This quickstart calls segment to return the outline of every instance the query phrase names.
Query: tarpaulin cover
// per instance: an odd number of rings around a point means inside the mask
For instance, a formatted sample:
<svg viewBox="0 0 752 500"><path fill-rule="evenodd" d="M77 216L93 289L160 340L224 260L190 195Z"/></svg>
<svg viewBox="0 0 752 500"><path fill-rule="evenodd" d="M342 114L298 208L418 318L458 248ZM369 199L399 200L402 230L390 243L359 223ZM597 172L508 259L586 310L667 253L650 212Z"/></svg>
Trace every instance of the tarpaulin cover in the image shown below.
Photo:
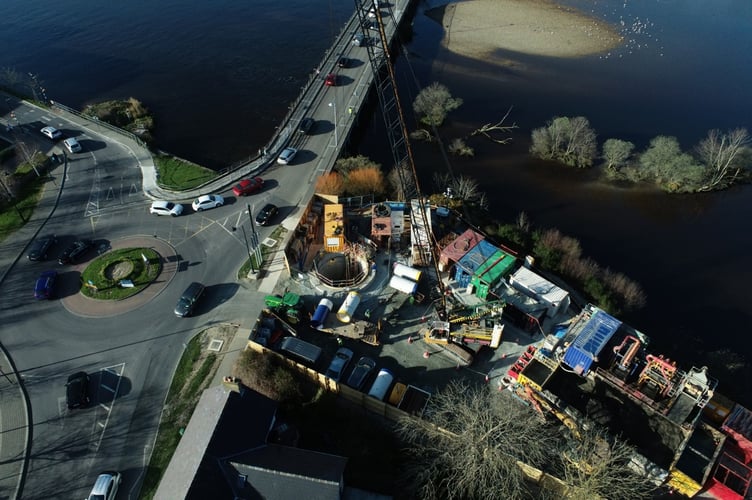
<svg viewBox="0 0 752 500"><path fill-rule="evenodd" d="M622 322L598 309L590 318L565 353L563 361L577 373L581 375L585 376L603 348L617 330L621 326Z"/></svg>

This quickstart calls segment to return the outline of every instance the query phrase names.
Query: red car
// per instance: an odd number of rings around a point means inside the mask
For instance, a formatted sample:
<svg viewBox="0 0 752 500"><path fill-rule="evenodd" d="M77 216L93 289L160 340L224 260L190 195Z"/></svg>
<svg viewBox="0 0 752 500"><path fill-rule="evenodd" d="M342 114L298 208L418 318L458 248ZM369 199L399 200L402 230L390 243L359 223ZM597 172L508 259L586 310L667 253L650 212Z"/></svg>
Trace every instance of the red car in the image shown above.
<svg viewBox="0 0 752 500"><path fill-rule="evenodd" d="M261 190L264 183L263 179L259 177L254 178L241 180L238 184L233 187L233 193L237 196L244 196L252 194Z"/></svg>
<svg viewBox="0 0 752 500"><path fill-rule="evenodd" d="M325 81L325 85L328 86L336 86L337 84L337 76L335 73L331 73L326 76Z"/></svg>

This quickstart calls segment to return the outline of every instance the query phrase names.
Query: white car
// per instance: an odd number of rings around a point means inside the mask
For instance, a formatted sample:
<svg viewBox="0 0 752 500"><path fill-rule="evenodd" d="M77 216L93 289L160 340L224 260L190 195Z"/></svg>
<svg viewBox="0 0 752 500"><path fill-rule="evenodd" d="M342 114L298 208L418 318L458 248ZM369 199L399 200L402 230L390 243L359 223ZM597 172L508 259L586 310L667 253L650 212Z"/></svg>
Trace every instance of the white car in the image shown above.
<svg viewBox="0 0 752 500"><path fill-rule="evenodd" d="M71 153L77 153L81 151L82 149L80 143L74 138L67 138L69 139L65 139L63 143L67 150Z"/></svg>
<svg viewBox="0 0 752 500"><path fill-rule="evenodd" d="M90 493L87 497L87 500L114 500L116 496L122 478L120 472L103 472L98 476Z"/></svg>
<svg viewBox="0 0 752 500"><path fill-rule="evenodd" d="M183 211L183 205L171 202L165 201L154 201L151 205L150 209L150 213L154 215L169 215L175 217L181 215Z"/></svg>
<svg viewBox="0 0 752 500"><path fill-rule="evenodd" d="M52 140L56 140L62 137L62 135L63 135L61 131L51 126L46 126L40 130L41 133L46 136L50 139Z"/></svg>
<svg viewBox="0 0 752 500"><path fill-rule="evenodd" d="M224 203L224 199L219 195L204 195L193 201L192 206L193 210L197 212L222 206Z"/></svg>
<svg viewBox="0 0 752 500"><path fill-rule="evenodd" d="M298 150L292 147L286 147L279 156L277 160L277 164L288 165L292 161L297 154Z"/></svg>

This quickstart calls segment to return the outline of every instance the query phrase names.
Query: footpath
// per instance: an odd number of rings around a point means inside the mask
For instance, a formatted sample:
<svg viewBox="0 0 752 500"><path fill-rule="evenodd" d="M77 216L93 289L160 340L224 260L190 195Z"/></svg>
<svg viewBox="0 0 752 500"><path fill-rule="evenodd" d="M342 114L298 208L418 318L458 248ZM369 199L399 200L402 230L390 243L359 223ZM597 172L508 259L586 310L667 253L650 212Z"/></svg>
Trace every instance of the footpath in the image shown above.
<svg viewBox="0 0 752 500"><path fill-rule="evenodd" d="M0 338L0 500L18 498L23 489L31 447L30 409L28 397L21 377ZM143 193L149 198L166 200L191 199L207 193L222 191L242 178L260 173L273 161L276 152L285 144L277 136L268 148L269 153L254 160L193 190L177 192L166 190L158 185L156 168L151 152L135 137L123 131L105 126L61 105L55 104L50 111L77 126L88 134L105 138L107 142L115 142L129 151L141 169ZM63 162L52 169L48 175L50 179L45 185L39 202L30 220L21 228L3 240L0 250L0 286L19 260L25 258L27 246L34 240L54 213L62 193L68 160L63 154ZM221 384L223 375L230 373L232 365L247 339L247 329L240 327L211 384ZM106 312L108 316L124 313L141 306L162 290L147 290L131 298L107 305ZM63 305L72 313L83 316L97 315L94 308L82 297L75 297ZM283 266L273 266L256 283L260 291L272 290L282 273ZM166 242L152 240L143 242L149 246L157 246L167 254L174 253ZM162 270L169 275L174 274L174 270L168 267ZM23 102L27 106L34 106L28 102ZM138 234L133 238L144 238Z"/></svg>

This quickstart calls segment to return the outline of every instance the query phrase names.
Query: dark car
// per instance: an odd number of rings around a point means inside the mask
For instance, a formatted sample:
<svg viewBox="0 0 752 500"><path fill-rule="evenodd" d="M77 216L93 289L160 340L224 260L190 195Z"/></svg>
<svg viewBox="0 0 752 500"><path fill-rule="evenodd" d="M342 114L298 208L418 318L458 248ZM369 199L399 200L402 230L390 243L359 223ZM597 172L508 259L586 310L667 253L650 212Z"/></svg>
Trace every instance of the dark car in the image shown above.
<svg viewBox="0 0 752 500"><path fill-rule="evenodd" d="M73 264L85 253L93 246L92 240L83 239L81 240L76 240L65 249L58 259L59 264L62 265Z"/></svg>
<svg viewBox="0 0 752 500"><path fill-rule="evenodd" d="M347 385L357 390L362 390L366 383L370 374L374 371L376 365L376 361L364 356L359 359L347 381Z"/></svg>
<svg viewBox="0 0 752 500"><path fill-rule="evenodd" d="M261 177L254 177L256 178L244 179L234 186L232 190L235 196L244 196L252 194L259 191L263 188L264 182Z"/></svg>
<svg viewBox="0 0 752 500"><path fill-rule="evenodd" d="M348 68L350 67L352 62L349 58L345 57L341 57L338 61L338 67L343 68Z"/></svg>
<svg viewBox="0 0 752 500"><path fill-rule="evenodd" d="M67 405L69 409L81 408L87 406L91 400L88 395L89 375L84 372L77 372L69 376L66 385L66 393Z"/></svg>
<svg viewBox="0 0 752 500"><path fill-rule="evenodd" d="M302 134L308 134L314 124L314 119L310 117L307 117L301 121L299 126L298 128L298 132Z"/></svg>
<svg viewBox="0 0 752 500"><path fill-rule="evenodd" d="M54 235L48 235L35 239L31 246L28 253L27 258L32 261L46 260L49 248L55 243L56 239Z"/></svg>
<svg viewBox="0 0 752 500"><path fill-rule="evenodd" d="M256 217L256 223L261 226L268 225L273 217L278 213L278 207L272 204L267 204L260 210Z"/></svg>
<svg viewBox="0 0 752 500"><path fill-rule="evenodd" d="M49 299L52 298L54 288L54 284L58 273L54 270L49 270L42 273L36 282L34 292L34 297L39 300Z"/></svg>
<svg viewBox="0 0 752 500"><path fill-rule="evenodd" d="M193 282L186 289L181 296L174 310L175 315L179 317L186 317L191 315L198 301L203 294L205 287L201 284L197 282Z"/></svg>

